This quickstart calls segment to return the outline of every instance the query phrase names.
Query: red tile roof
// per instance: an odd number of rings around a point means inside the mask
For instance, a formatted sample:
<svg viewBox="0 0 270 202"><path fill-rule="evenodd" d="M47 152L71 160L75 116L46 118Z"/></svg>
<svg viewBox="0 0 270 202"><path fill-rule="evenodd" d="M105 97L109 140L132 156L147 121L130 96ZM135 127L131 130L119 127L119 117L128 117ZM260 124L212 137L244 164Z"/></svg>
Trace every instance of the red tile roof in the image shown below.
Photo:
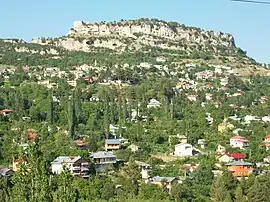
<svg viewBox="0 0 270 202"><path fill-rule="evenodd" d="M240 159L245 159L245 155L240 153L233 153L231 154L227 154L228 156L234 158L235 160Z"/></svg>

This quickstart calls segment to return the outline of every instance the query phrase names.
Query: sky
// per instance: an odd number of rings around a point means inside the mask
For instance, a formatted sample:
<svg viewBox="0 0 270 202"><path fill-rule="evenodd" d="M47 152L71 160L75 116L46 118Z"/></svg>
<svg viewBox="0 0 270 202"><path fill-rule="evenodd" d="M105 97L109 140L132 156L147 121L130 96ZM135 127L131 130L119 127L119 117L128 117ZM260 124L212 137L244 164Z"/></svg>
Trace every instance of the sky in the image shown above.
<svg viewBox="0 0 270 202"><path fill-rule="evenodd" d="M75 20L80 20L89 22L104 21L117 21L122 19L151 18L156 18L168 21L176 21L182 24L223 32L230 33L235 37L236 45L247 51L249 56L263 63L270 63L270 28L269 24L270 14L270 5L265 5L235 2L228 0L23 0L2 0L0 7L0 38L20 38L29 41L33 38L40 37L54 37L66 35Z"/></svg>

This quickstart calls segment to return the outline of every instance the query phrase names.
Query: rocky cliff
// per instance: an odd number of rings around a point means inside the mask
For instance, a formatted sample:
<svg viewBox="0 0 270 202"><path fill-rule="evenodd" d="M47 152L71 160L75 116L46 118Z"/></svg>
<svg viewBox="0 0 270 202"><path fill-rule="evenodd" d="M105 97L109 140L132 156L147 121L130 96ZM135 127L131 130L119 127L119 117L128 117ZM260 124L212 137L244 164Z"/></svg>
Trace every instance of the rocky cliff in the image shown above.
<svg viewBox="0 0 270 202"><path fill-rule="evenodd" d="M155 19L140 19L138 20L132 20L117 22L111 22L89 23L81 21L75 21L73 27L71 28L66 36L59 38L53 38L47 39L43 38L33 39L31 42L43 45L55 45L70 50L89 52L98 47L112 49L116 51L133 50L139 50L146 47L154 47L158 48L191 52L195 50L200 51L209 52L217 54L221 51L226 54L234 53L236 50L234 39L232 35L220 32L208 31L202 30L198 28L190 27L173 22L167 22Z"/></svg>

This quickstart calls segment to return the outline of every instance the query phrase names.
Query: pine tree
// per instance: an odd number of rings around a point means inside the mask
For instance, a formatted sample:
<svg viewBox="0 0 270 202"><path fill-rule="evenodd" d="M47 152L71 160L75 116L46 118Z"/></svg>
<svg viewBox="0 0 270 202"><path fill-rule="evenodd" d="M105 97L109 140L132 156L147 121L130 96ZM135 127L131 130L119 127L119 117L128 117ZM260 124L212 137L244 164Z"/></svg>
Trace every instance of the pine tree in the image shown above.
<svg viewBox="0 0 270 202"><path fill-rule="evenodd" d="M216 202L220 202L225 200L226 199L226 195L228 191L226 187L225 183L222 177L223 176L218 176L214 182L211 188L210 195L210 197L211 201Z"/></svg>
<svg viewBox="0 0 270 202"><path fill-rule="evenodd" d="M248 201L251 202L268 202L269 200L269 198L267 196L267 191L268 191L266 186L258 181L258 179L256 178L253 185L250 187L247 195L248 197Z"/></svg>
<svg viewBox="0 0 270 202"><path fill-rule="evenodd" d="M47 117L47 121L51 124L55 123L54 122L54 105L53 101L52 96L53 95L49 94L48 99L49 104L48 106Z"/></svg>
<svg viewBox="0 0 270 202"><path fill-rule="evenodd" d="M243 193L243 192L242 188L240 184L239 183L235 191L235 202L247 202L247 200Z"/></svg>
<svg viewBox="0 0 270 202"><path fill-rule="evenodd" d="M57 183L57 188L53 195L53 197L54 201L63 202L75 202L77 198L77 194L75 189L72 187L73 178L69 171L68 170L64 170L58 177L59 177Z"/></svg>
<svg viewBox="0 0 270 202"><path fill-rule="evenodd" d="M71 99L69 107L69 133L70 137L75 138L75 133L76 121L77 123L76 118L76 114L74 102L74 99Z"/></svg>
<svg viewBox="0 0 270 202"><path fill-rule="evenodd" d="M227 192L227 194L225 200L222 202L233 202L232 199L230 192Z"/></svg>

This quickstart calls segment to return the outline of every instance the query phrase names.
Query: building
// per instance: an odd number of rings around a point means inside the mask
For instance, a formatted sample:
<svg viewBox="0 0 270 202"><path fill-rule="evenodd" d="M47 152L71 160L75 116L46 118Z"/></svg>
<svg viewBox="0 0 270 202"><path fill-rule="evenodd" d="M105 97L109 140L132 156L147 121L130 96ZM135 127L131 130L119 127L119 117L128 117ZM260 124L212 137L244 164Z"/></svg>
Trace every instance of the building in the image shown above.
<svg viewBox="0 0 270 202"><path fill-rule="evenodd" d="M270 156L268 156L264 158L264 162L267 163L269 163L270 165Z"/></svg>
<svg viewBox="0 0 270 202"><path fill-rule="evenodd" d="M14 111L9 109L8 109L4 109L0 111L1 114L6 117L7 116L8 116Z"/></svg>
<svg viewBox="0 0 270 202"><path fill-rule="evenodd" d="M235 136L231 138L230 141L230 146L234 148L247 149L249 145L249 141L243 137L241 136Z"/></svg>
<svg viewBox="0 0 270 202"><path fill-rule="evenodd" d="M89 171L89 164L86 160L82 159L80 156L60 156L55 159L55 160L51 162L51 167L52 173L59 174L65 169L68 169L71 173L74 176L89 177L88 173Z"/></svg>
<svg viewBox="0 0 270 202"><path fill-rule="evenodd" d="M139 161L135 161L135 163L141 170L141 175L142 179L148 179L150 177L148 173L150 171L151 167L149 164Z"/></svg>
<svg viewBox="0 0 270 202"><path fill-rule="evenodd" d="M77 147L78 148L82 150L88 150L89 148L89 143L87 141L83 140L76 140L75 143Z"/></svg>
<svg viewBox="0 0 270 202"><path fill-rule="evenodd" d="M221 163L228 163L233 161L233 158L226 154L222 155L222 156L218 158L218 161Z"/></svg>
<svg viewBox="0 0 270 202"><path fill-rule="evenodd" d="M227 168L229 172L232 172L233 176L238 177L246 177L251 173L254 171L253 164L251 163L240 161L236 161L226 164Z"/></svg>
<svg viewBox="0 0 270 202"><path fill-rule="evenodd" d="M226 153L226 148L224 146L220 145L218 145L216 151L217 153L222 155Z"/></svg>
<svg viewBox="0 0 270 202"><path fill-rule="evenodd" d="M106 139L105 142L105 150L108 151L119 150L120 148L120 140L118 139Z"/></svg>
<svg viewBox="0 0 270 202"><path fill-rule="evenodd" d="M269 150L270 146L270 135L266 135L268 136L265 136L264 141L264 147L265 145L267 152Z"/></svg>
<svg viewBox="0 0 270 202"><path fill-rule="evenodd" d="M128 150L129 148L132 152L136 152L140 150L141 149L138 145L132 144L128 146Z"/></svg>
<svg viewBox="0 0 270 202"><path fill-rule="evenodd" d="M161 106L161 104L158 100L154 99L151 99L149 103L147 104L147 108L156 108Z"/></svg>
<svg viewBox="0 0 270 202"><path fill-rule="evenodd" d="M193 156L193 146L190 144L184 143L179 144L175 145L175 156L183 157L186 156Z"/></svg>
<svg viewBox="0 0 270 202"><path fill-rule="evenodd" d="M10 169L6 167L0 167L0 178L1 178L6 182L8 182L9 181L11 176L12 176L14 172Z"/></svg>
<svg viewBox="0 0 270 202"><path fill-rule="evenodd" d="M178 179L175 177L164 177L157 176L150 178L145 182L148 184L152 184L157 185L161 187L163 187L165 184L166 189L171 193L171 188L172 190L173 185L178 184Z"/></svg>
<svg viewBox="0 0 270 202"><path fill-rule="evenodd" d="M233 160L237 161L244 160L245 159L245 155L237 152L233 153L226 154L230 157L234 159Z"/></svg>
<svg viewBox="0 0 270 202"><path fill-rule="evenodd" d="M234 128L234 125L230 123L223 122L219 124L218 127L218 132L223 133L227 131L229 128L230 130Z"/></svg>
<svg viewBox="0 0 270 202"><path fill-rule="evenodd" d="M113 168L113 165L117 162L116 157L116 156L108 152L104 151L100 151L95 153L94 153L90 155L90 158L95 165L95 168L96 172L104 172Z"/></svg>

